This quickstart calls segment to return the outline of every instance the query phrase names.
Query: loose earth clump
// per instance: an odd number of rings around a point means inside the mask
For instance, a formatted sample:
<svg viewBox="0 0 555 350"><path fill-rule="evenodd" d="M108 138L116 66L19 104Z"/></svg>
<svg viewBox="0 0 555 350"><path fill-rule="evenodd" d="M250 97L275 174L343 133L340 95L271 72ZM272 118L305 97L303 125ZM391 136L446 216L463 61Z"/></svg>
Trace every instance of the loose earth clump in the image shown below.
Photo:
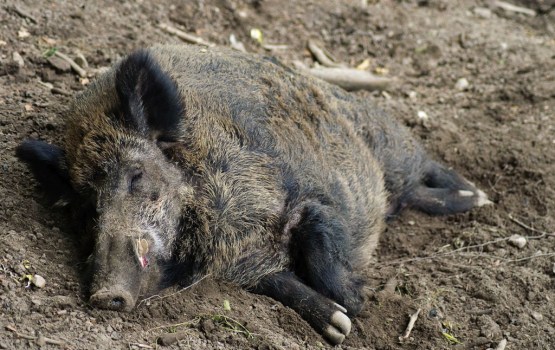
<svg viewBox="0 0 555 350"><path fill-rule="evenodd" d="M131 314L97 310L88 306L82 278L86 258L78 254L77 240L59 213L49 207L36 190L28 170L14 158L16 144L28 136L56 143L62 131L62 115L72 95L85 87L93 77L81 77L75 69L46 57L54 47L79 63L77 51L88 61L87 73L100 71L134 49L158 43L177 43L181 40L159 28L165 23L213 43L228 46L231 33L249 51L274 55L292 67L294 60L312 67L313 59L306 47L309 38L331 52L336 61L354 68L362 63L365 70L394 80L386 92L357 92L411 128L434 158L452 166L488 194L495 204L465 214L447 217L432 217L409 211L389 223L380 243L375 265L367 272L369 301L353 323L353 331L341 347L391 349L495 348L506 338L508 348L549 349L555 340L554 261L555 153L553 149L555 121L554 11L549 2L521 1L512 3L536 11L536 16L488 6L484 2L406 1L393 4L377 1L342 3L293 1L286 7L278 1L202 1L174 5L169 1L128 3L96 2L88 4L7 1L0 14L3 28L0 38L0 138L4 145L0 151L0 218L0 348L27 348L31 344L80 349L154 347L157 338L173 332L182 336L169 347L212 348L315 348L328 345L296 313L269 298L253 295L231 286L206 279L182 292L173 291L142 301ZM422 309L408 338L399 341L416 309ZM45 283L41 289L24 279L26 275L44 277ZM251 28L262 32L262 42L251 39Z"/></svg>

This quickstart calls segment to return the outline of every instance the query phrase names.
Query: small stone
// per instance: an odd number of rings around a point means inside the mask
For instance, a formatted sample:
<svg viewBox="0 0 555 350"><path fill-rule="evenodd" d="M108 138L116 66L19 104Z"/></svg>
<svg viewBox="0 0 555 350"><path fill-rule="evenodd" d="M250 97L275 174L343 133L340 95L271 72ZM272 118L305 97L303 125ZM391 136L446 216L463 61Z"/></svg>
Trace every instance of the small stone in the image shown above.
<svg viewBox="0 0 555 350"><path fill-rule="evenodd" d="M41 276L37 274L35 274L30 282L38 288L42 288L44 287L46 283L45 279Z"/></svg>
<svg viewBox="0 0 555 350"><path fill-rule="evenodd" d="M44 347L46 344L46 340L42 333L38 332L37 333L37 340L36 338L35 343L40 347Z"/></svg>
<svg viewBox="0 0 555 350"><path fill-rule="evenodd" d="M56 56L52 56L48 58L48 62L57 70L61 72L67 72L71 70L71 65L66 61Z"/></svg>
<svg viewBox="0 0 555 350"><path fill-rule="evenodd" d="M429 118L429 117L426 112L422 111L418 111L417 114L418 119L423 120L428 120Z"/></svg>
<svg viewBox="0 0 555 350"><path fill-rule="evenodd" d="M21 68L24 67L24 60L22 56L17 52L13 52L12 56L12 60L17 64L17 66Z"/></svg>
<svg viewBox="0 0 555 350"><path fill-rule="evenodd" d="M536 321L541 322L543 319L543 315L541 313L534 311L533 312L532 310L531 315Z"/></svg>
<svg viewBox="0 0 555 350"><path fill-rule="evenodd" d="M525 246L527 242L526 238L520 235L516 234L513 235L509 237L509 241L512 245L517 247L521 249Z"/></svg>
<svg viewBox="0 0 555 350"><path fill-rule="evenodd" d="M22 28L22 29L18 31L18 38L23 39L29 37L31 34L24 28Z"/></svg>
<svg viewBox="0 0 555 350"><path fill-rule="evenodd" d="M487 19L491 18L492 14L492 12L490 9L483 7L475 7L473 10L474 14L482 18Z"/></svg>
<svg viewBox="0 0 555 350"><path fill-rule="evenodd" d="M456 89L460 91L464 91L468 89L470 85L467 79L465 78L461 78L456 82L455 87Z"/></svg>

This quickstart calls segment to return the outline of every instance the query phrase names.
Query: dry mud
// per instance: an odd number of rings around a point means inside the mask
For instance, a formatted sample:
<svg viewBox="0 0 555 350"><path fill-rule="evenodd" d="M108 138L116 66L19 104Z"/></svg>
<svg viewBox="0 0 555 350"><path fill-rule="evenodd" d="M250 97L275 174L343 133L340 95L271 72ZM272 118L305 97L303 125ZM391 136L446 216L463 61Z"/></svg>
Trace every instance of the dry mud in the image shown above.
<svg viewBox="0 0 555 350"><path fill-rule="evenodd" d="M354 320L354 329L340 349L487 349L506 339L508 349L555 349L555 240L554 233L555 185L555 1L541 0L514 3L538 11L535 17L491 7L489 1L408 0L404 1L209 0L187 1L80 1L0 0L0 349L38 348L43 339L25 339L41 335L64 344L45 344L45 349L126 349L155 348L157 337L170 332L185 332L183 339L167 348L176 349L294 349L330 347L293 311L266 297L253 295L234 287L208 279L185 291L170 290L141 304L131 314L96 310L88 306L82 276L85 257L78 255L74 235L65 228L63 217L45 204L26 168L14 158L14 147L27 136L55 142L63 134L61 115L71 96L85 86L73 72L53 69L43 54L53 46L72 56L79 50L88 60L91 71L108 66L133 49L157 43L176 43L180 40L158 29L158 23L168 23L220 45L228 45L232 33L252 52L268 53L249 37L251 28L261 29L265 43L288 45L271 53L289 65L294 59L313 64L305 45L310 38L319 41L337 60L355 66L368 59L368 70L396 78L396 83L385 93L357 92L409 126L435 158L452 166L487 192L495 204L461 215L440 218L407 211L391 223L382 237L375 264L368 272L368 301L361 315ZM418 309L422 310L410 337L401 343L398 338L406 326L410 315ZM47 279L43 289L27 288L22 276L36 273ZM512 245L507 238L515 234L529 237L523 249ZM469 85L461 90L456 83L464 77ZM14 60L14 51L21 55L22 68ZM230 302L231 311L223 310L224 299ZM40 82L54 84L56 94ZM383 288L389 280L395 291ZM418 118L425 111L427 118Z"/></svg>

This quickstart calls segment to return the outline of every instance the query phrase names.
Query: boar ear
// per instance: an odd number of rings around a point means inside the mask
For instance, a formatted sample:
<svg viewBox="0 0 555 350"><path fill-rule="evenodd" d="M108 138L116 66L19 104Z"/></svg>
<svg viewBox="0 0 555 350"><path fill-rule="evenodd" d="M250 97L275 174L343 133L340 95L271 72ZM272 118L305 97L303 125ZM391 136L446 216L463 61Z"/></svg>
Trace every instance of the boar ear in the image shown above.
<svg viewBox="0 0 555 350"><path fill-rule="evenodd" d="M70 199L74 192L71 186L69 178L69 174L66 167L64 151L59 147L37 140L26 140L16 148L16 156L27 164L30 168L34 176L41 185L49 200L53 202L66 201Z"/></svg>
<svg viewBox="0 0 555 350"><path fill-rule="evenodd" d="M178 127L184 111L182 100L177 86L168 74L164 72L152 56L145 49L129 55L120 65L116 74L116 89L123 108L125 123L143 133L159 141L169 142L176 141L179 134Z"/></svg>

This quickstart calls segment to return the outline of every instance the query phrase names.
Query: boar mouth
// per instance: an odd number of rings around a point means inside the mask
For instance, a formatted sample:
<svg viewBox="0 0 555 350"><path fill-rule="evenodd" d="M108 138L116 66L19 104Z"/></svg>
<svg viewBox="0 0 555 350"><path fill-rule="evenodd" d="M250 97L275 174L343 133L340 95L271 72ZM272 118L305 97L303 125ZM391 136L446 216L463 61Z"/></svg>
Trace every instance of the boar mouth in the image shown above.
<svg viewBox="0 0 555 350"><path fill-rule="evenodd" d="M111 310L116 311L131 311L135 305L135 300L130 293L121 288L116 287L112 289L102 288L96 292L90 297L90 301L93 306L103 309Z"/></svg>

